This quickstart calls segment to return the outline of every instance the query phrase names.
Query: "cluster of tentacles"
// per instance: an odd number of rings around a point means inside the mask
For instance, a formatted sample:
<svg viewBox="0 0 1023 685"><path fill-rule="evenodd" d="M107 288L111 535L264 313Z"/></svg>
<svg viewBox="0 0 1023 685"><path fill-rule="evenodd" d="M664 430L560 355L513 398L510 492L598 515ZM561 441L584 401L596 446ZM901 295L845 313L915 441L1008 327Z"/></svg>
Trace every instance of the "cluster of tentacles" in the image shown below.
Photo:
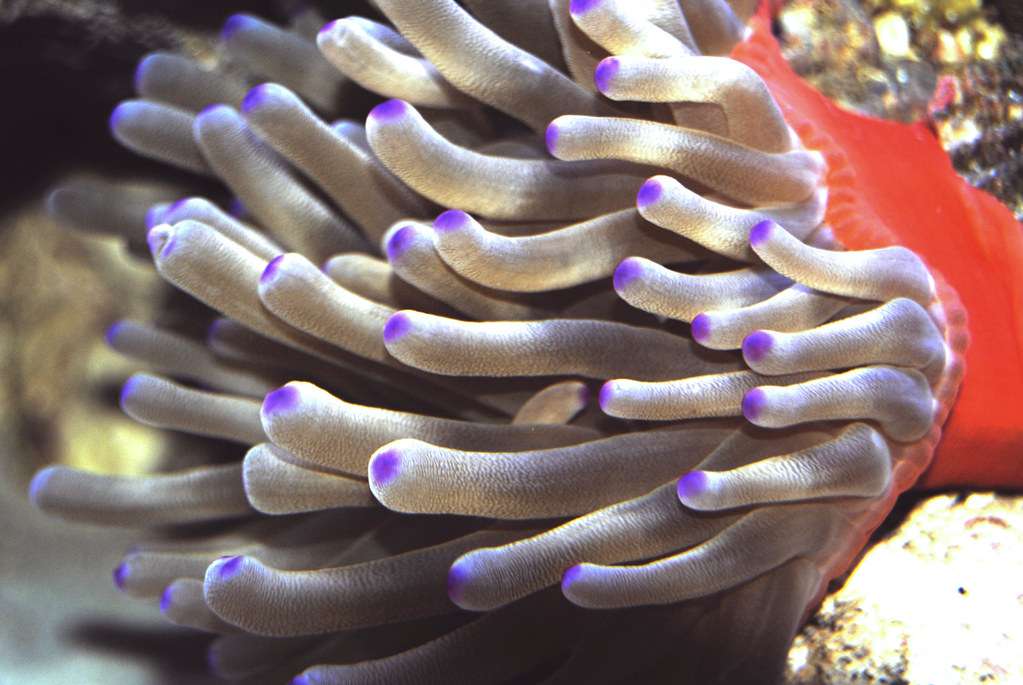
<svg viewBox="0 0 1023 685"><path fill-rule="evenodd" d="M900 247L843 252L823 222L833 161L801 142L758 74L726 55L743 36L750 3L719 0L465 0L375 0L389 24L354 16L329 23L312 38L308 13L289 31L248 16L232 16L223 32L224 67L211 70L173 54L151 54L138 67L137 99L120 104L110 122L116 139L139 153L223 182L239 202L233 214L200 197L153 204L151 191L69 186L54 192L50 206L67 223L119 233L139 244L145 220L153 262L164 279L219 313L205 341L143 323L122 322L109 331L109 345L164 375L135 374L122 389L123 411L145 424L213 438L207 465L131 479L50 466L33 480L31 498L46 511L78 521L153 527L159 534L129 551L115 571L116 584L131 596L156 599L170 621L219 634L210 651L211 666L226 679L295 677L295 683L498 682L516 678L569 683L689 675L696 682L762 682L779 671L790 636L821 593L926 464L959 379L956 348L935 281L917 255ZM361 121L324 122L361 88L388 98ZM246 446L244 460L225 460L224 440Z"/></svg>

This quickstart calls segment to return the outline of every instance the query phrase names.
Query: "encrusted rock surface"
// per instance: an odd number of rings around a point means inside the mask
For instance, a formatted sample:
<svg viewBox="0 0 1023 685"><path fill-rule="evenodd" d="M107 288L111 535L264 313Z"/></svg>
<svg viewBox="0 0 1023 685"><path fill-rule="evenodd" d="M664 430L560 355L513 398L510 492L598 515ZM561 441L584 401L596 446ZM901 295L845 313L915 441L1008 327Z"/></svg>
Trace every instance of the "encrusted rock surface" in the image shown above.
<svg viewBox="0 0 1023 685"><path fill-rule="evenodd" d="M947 493L921 500L902 524L868 551L840 589L828 596L817 614L799 635L789 655L789 685L840 685L870 683L893 685L971 685L975 683L1023 684L1023 498L981 493L961 498Z"/></svg>

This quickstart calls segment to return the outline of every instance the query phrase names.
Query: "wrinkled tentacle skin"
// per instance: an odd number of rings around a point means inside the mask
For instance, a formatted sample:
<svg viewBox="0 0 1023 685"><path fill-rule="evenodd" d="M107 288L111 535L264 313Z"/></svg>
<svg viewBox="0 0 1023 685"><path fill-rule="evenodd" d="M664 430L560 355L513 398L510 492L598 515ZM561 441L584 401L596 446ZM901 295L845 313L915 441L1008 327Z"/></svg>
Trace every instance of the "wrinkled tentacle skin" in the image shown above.
<svg viewBox="0 0 1023 685"><path fill-rule="evenodd" d="M205 198L126 189L116 209L83 184L56 190L49 206L64 223L146 242L159 275L220 314L206 341L142 322L120 322L107 333L111 347L148 367L126 381L120 406L142 424L194 435L206 461L137 477L99 475L59 466L41 470L31 482L31 501L56 516L101 524L163 526L217 522L216 533L163 536L132 548L113 573L117 587L159 604L168 621L220 635L211 648L211 667L225 678L289 679L295 684L504 682L547 667L551 682L768 682L778 677L786 644L831 580L846 567L898 497L927 468L964 374L965 315L955 293L918 253L888 242L844 246L830 224L849 195L848 162L763 75L764 36L743 31L751 3L720 0L522 0L512 1L375 0L384 20L340 17L313 35L314 14L299 13L291 30L238 14L224 25L224 51L235 67L210 69L172 54L148 55L136 75L137 98L120 104L111 119L112 134L130 149L201 177L216 177L241 203L230 213ZM362 118L331 121L360 87L384 99Z"/></svg>

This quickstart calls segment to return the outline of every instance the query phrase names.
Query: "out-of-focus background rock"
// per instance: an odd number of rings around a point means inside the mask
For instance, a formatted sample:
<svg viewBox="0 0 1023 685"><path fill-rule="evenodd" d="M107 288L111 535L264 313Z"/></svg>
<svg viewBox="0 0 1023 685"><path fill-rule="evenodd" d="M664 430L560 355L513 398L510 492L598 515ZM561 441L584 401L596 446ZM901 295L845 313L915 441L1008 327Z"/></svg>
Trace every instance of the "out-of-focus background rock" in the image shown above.
<svg viewBox="0 0 1023 685"><path fill-rule="evenodd" d="M24 497L29 477L40 466L56 461L113 473L140 473L158 465L167 437L127 420L116 407L117 388L134 367L108 351L101 341L104 328L118 318L152 318L157 301L169 296L145 261L131 256L117 242L66 232L47 219L42 205L47 187L69 174L98 173L104 178L182 180L118 147L108 135L106 120L115 102L131 96L131 72L144 52L167 48L210 60L217 28L232 11L249 11L284 23L291 5L287 0L221 0L215 4L169 0L0 0L0 130L4 134L0 212L0 511L0 685L120 683L204 683L203 636L169 627L152 607L120 597L110 581L110 570L137 535L50 520L32 509ZM888 537L869 552L856 572L805 629L791 656L792 683L1021 683L1018 634L999 627L1023 625L1019 565L1021 517L1019 500L995 498L984 506L1005 508L964 519L975 498L956 505L946 498L904 501L902 514L921 502L906 524L892 520ZM929 116L958 167L972 182L996 192L1020 214L1020 39L1023 5L1013 0L982 5L974 0L791 0L775 25L796 68L836 99L859 111L906 120ZM956 645L977 645L972 653L943 648L927 629ZM1004 590L1006 603L996 615L991 609ZM341 15L345 1L323 4ZM1002 568L1015 575L978 575ZM951 85L933 97L937 82Z"/></svg>

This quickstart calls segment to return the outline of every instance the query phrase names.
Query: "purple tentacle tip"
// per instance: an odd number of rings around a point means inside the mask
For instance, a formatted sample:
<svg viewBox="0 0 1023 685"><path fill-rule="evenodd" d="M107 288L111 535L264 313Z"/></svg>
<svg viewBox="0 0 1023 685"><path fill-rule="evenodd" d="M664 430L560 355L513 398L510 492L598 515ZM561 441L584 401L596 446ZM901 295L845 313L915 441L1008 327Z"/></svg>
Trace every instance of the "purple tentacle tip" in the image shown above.
<svg viewBox="0 0 1023 685"><path fill-rule="evenodd" d="M691 334L693 339L698 342L702 343L709 339L711 331L711 326L710 317L704 313L700 313L691 321Z"/></svg>
<svg viewBox="0 0 1023 685"><path fill-rule="evenodd" d="M281 254L270 260L260 276L260 283L266 283L272 280L275 276L278 270L280 263L285 256L285 254Z"/></svg>
<svg viewBox="0 0 1023 685"><path fill-rule="evenodd" d="M570 13L574 15L580 15L589 11L600 4L601 0L571 0L569 7Z"/></svg>
<svg viewBox="0 0 1023 685"><path fill-rule="evenodd" d="M696 496L705 491L708 479L705 471L695 470L682 476L679 480L677 486L677 493L679 498L683 500L688 497Z"/></svg>
<svg viewBox="0 0 1023 685"><path fill-rule="evenodd" d="M234 14L227 19L221 31L221 38L227 40L239 30L252 21L252 19L242 14Z"/></svg>
<svg viewBox="0 0 1023 685"><path fill-rule="evenodd" d="M128 115L133 104L129 102L122 102L113 109L109 118L109 130L116 136L116 132L124 118Z"/></svg>
<svg viewBox="0 0 1023 685"><path fill-rule="evenodd" d="M119 590L123 590L125 583L130 572L126 563L122 562L112 571L112 576L114 584Z"/></svg>
<svg viewBox="0 0 1023 685"><path fill-rule="evenodd" d="M371 481L376 485L383 486L390 482L398 475L400 464L400 456L396 450L387 450L373 457L369 465L369 473Z"/></svg>
<svg viewBox="0 0 1023 685"><path fill-rule="evenodd" d="M39 506L39 494L44 489L46 484L55 471L55 467L45 467L34 475L30 483L28 496L31 503L36 506Z"/></svg>
<svg viewBox="0 0 1023 685"><path fill-rule="evenodd" d="M401 256L411 243L415 235L415 231L414 227L409 225L401 227L390 236L387 243L386 250L388 258L393 261Z"/></svg>
<svg viewBox="0 0 1023 685"><path fill-rule="evenodd" d="M411 323L405 313L401 312L397 312L389 318L385 325L383 333L384 342L387 343L396 341L405 335L411 328Z"/></svg>
<svg viewBox="0 0 1023 685"><path fill-rule="evenodd" d="M663 188L660 182L656 178L652 178L645 181L642 185L637 194L636 202L638 209L643 209L659 200L663 192Z"/></svg>
<svg viewBox="0 0 1023 685"><path fill-rule="evenodd" d="M318 36L320 35L324 35L332 31L341 20L339 19L335 19L322 26L318 32Z"/></svg>
<svg viewBox="0 0 1023 685"><path fill-rule="evenodd" d="M241 110L246 113L259 106L264 103L270 94L270 84L265 83L256 86L249 90L244 97L241 106Z"/></svg>
<svg viewBox="0 0 1023 685"><path fill-rule="evenodd" d="M642 265L638 260L631 258L627 258L617 266L613 275L613 286L616 291L621 291L642 274Z"/></svg>
<svg viewBox="0 0 1023 685"><path fill-rule="evenodd" d="M752 247L758 247L765 243L769 238L776 223L771 220L767 219L756 224L751 230L749 236L749 242Z"/></svg>
<svg viewBox="0 0 1023 685"><path fill-rule="evenodd" d="M117 321L108 327L105 333L104 338L108 346L113 347L115 341L119 333L123 328L126 322L122 321Z"/></svg>
<svg viewBox="0 0 1023 685"><path fill-rule="evenodd" d="M594 75L594 82L597 88L601 93L605 93L608 89L612 80L618 72L620 67L620 61L614 57L609 57L604 59L597 65Z"/></svg>
<svg viewBox="0 0 1023 685"><path fill-rule="evenodd" d="M285 385L273 391L272 391L265 396L261 409L262 413L267 414L294 409L300 403L300 394L297 388L292 385Z"/></svg>
<svg viewBox="0 0 1023 685"><path fill-rule="evenodd" d="M184 207L188 202L191 198L187 196L177 199L167 207L167 214L169 215L178 211Z"/></svg>
<svg viewBox="0 0 1023 685"><path fill-rule="evenodd" d="M142 88L148 68L153 62L157 56L150 54L140 60L135 69L133 81L133 86L136 93L141 94Z"/></svg>
<svg viewBox="0 0 1023 685"><path fill-rule="evenodd" d="M554 155L554 153L557 143L559 135L557 124L553 122L547 127L545 134L545 140L546 146L550 154Z"/></svg>
<svg viewBox="0 0 1023 685"><path fill-rule="evenodd" d="M598 402L602 411L607 411L607 406L613 401L614 387L614 381L607 381L602 386L598 395Z"/></svg>
<svg viewBox="0 0 1023 685"><path fill-rule="evenodd" d="M760 416L767 401L766 392L761 388L757 387L750 390L744 395L742 402L742 412L745 418L750 421L754 421Z"/></svg>
<svg viewBox="0 0 1023 685"><path fill-rule="evenodd" d="M305 674L301 674L294 677L291 682L291 685L313 685L309 678Z"/></svg>
<svg viewBox="0 0 1023 685"><path fill-rule="evenodd" d="M469 215L463 211L456 209L450 209L437 216L433 223L433 227L439 232L444 233L457 230L465 226L469 219Z"/></svg>
<svg viewBox="0 0 1023 685"><path fill-rule="evenodd" d="M140 381L139 376L130 376L125 382L122 387L119 398L120 407L124 408L125 404L130 400L132 395L137 388Z"/></svg>
<svg viewBox="0 0 1023 685"><path fill-rule="evenodd" d="M561 583L562 592L567 591L572 584L576 581L583 572L582 566L581 564L577 564L570 567L564 572Z"/></svg>
<svg viewBox="0 0 1023 685"><path fill-rule="evenodd" d="M766 331L759 330L753 332L746 336L742 343L742 351L746 361L759 362L768 354L772 347L773 343L773 337Z"/></svg>
<svg viewBox="0 0 1023 685"><path fill-rule="evenodd" d="M244 556L239 555L230 557L221 562L217 570L218 578L222 580L229 579L238 573L244 561Z"/></svg>
<svg viewBox="0 0 1023 685"><path fill-rule="evenodd" d="M168 584L161 595L159 606L161 612L165 615L173 600L173 586Z"/></svg>
<svg viewBox="0 0 1023 685"><path fill-rule="evenodd" d="M457 559L452 565L449 570L447 578L447 592L450 599L457 604L462 597L465 585L469 578L470 574L470 570L467 563Z"/></svg>
<svg viewBox="0 0 1023 685"><path fill-rule="evenodd" d="M394 121L404 115L409 105L405 101L398 99L391 99L380 104L373 108L369 114L369 118L377 121L381 123L386 123Z"/></svg>

